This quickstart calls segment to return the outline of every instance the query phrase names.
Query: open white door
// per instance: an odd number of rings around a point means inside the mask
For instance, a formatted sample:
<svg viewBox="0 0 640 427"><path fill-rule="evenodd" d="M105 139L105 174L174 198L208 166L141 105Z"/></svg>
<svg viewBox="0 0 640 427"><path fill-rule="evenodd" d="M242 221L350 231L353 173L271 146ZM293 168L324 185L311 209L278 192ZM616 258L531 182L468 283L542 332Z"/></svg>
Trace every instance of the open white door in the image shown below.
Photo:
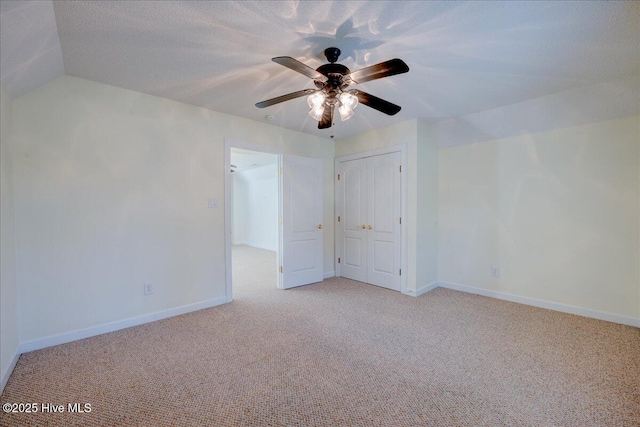
<svg viewBox="0 0 640 427"><path fill-rule="evenodd" d="M284 154L282 158L282 195L283 205L282 218L283 232L282 237L282 287L285 289L322 281L323 277L323 232L322 228L323 210L322 161L317 159Z"/></svg>

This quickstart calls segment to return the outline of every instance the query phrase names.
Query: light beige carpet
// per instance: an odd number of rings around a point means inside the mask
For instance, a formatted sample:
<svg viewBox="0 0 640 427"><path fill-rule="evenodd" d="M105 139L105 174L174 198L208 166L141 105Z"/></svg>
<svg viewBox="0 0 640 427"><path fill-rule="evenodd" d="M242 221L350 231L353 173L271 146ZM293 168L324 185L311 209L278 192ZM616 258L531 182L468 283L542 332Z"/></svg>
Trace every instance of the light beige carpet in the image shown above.
<svg viewBox="0 0 640 427"><path fill-rule="evenodd" d="M90 414L0 414L1 426L37 425L238 426L640 426L640 329L634 328L443 289L416 298L339 277L288 291L275 290L275 258L273 252L234 247L235 301L230 304L22 355L0 402L92 403Z"/></svg>

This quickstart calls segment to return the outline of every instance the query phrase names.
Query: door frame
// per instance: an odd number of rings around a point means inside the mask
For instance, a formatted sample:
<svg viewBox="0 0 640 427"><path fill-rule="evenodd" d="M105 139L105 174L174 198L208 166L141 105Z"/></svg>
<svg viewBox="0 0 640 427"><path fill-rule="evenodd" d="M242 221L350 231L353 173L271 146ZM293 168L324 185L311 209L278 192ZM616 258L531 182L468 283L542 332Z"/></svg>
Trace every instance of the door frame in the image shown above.
<svg viewBox="0 0 640 427"><path fill-rule="evenodd" d="M230 303L233 299L232 288L232 257L231 248L232 244L231 233L233 219L231 215L231 209L233 186L233 178L230 171L231 167L231 149L234 148L278 155L278 170L281 170L282 162L283 149L279 147L244 141L232 138L224 137L225 146L224 157L225 166L224 176L225 242L225 280L226 284L225 291L226 301ZM276 270L282 263L282 184L282 177L279 173L278 186L278 249ZM282 290L282 275L277 273L277 288Z"/></svg>
<svg viewBox="0 0 640 427"><path fill-rule="evenodd" d="M408 193L407 188L407 144L399 144L388 147L366 151L335 158L334 170L335 218L336 229L335 240L335 260L334 260L336 276L341 276L340 271L341 264L337 262L338 257L342 258L342 246L340 243L342 239L342 232L337 220L338 212L342 212L342 208L340 184L337 178L338 173L340 169L340 163L347 161L365 158L397 152L401 153L401 163L403 167L401 175L401 217L405 219L401 225L401 238L400 247L401 269L406 273L400 276L401 287L400 292L404 294L408 294L407 282L408 234L407 197Z"/></svg>

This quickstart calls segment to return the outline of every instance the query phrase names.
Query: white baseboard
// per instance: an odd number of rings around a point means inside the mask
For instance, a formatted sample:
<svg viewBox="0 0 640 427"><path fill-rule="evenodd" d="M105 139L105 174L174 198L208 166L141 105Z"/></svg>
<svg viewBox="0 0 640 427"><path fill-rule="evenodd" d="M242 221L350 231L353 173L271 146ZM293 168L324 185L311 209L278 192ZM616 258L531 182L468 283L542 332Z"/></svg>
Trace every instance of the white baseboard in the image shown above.
<svg viewBox="0 0 640 427"><path fill-rule="evenodd" d="M636 318L605 312L543 300L528 297L524 297L502 292L483 289L470 286L447 282L439 282L438 286L445 288L494 298L561 312L578 315L640 328L640 318Z"/></svg>
<svg viewBox="0 0 640 427"><path fill-rule="evenodd" d="M135 317L112 322L87 328L24 342L20 344L18 353L21 354L27 352L41 349L111 332L126 328L172 317L220 305L227 302L227 296L217 298L197 303L182 306Z"/></svg>
<svg viewBox="0 0 640 427"><path fill-rule="evenodd" d="M336 271L331 271L327 272L324 272L323 277L325 279L333 277L336 275L335 272Z"/></svg>
<svg viewBox="0 0 640 427"><path fill-rule="evenodd" d="M436 281L429 284L420 288L416 289L415 295L412 294L414 293L410 293L410 295L418 297L438 287L440 283Z"/></svg>
<svg viewBox="0 0 640 427"><path fill-rule="evenodd" d="M6 370L2 374L0 385L0 393L2 393L16 365L21 354L18 347L13 357Z"/></svg>

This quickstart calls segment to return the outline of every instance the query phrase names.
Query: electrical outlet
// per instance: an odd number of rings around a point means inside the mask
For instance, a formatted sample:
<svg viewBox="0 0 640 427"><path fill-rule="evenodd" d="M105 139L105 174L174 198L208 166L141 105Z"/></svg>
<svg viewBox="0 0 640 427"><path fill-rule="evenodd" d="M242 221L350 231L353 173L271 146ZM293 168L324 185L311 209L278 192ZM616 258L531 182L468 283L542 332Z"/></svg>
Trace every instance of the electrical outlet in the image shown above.
<svg viewBox="0 0 640 427"><path fill-rule="evenodd" d="M491 276L496 277L500 277L500 269L497 267L491 267Z"/></svg>
<svg viewBox="0 0 640 427"><path fill-rule="evenodd" d="M209 198L208 201L208 207L211 208L218 208L219 206L219 202L217 198Z"/></svg>
<svg viewBox="0 0 640 427"><path fill-rule="evenodd" d="M144 295L149 295L153 294L153 284L151 283L147 283L145 284L144 285Z"/></svg>

